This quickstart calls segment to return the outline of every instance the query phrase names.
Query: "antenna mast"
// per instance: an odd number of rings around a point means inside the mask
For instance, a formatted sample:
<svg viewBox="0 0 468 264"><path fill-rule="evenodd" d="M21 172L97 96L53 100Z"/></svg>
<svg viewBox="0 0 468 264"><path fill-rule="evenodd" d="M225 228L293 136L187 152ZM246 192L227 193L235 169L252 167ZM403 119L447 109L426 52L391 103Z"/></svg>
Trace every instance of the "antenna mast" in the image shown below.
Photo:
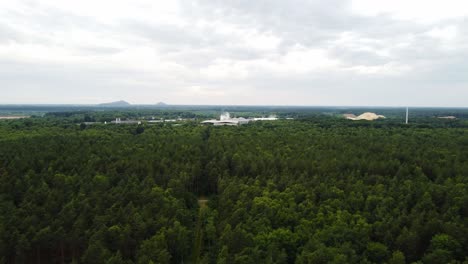
<svg viewBox="0 0 468 264"><path fill-rule="evenodd" d="M406 108L406 124L408 124L409 114L409 110L407 106Z"/></svg>

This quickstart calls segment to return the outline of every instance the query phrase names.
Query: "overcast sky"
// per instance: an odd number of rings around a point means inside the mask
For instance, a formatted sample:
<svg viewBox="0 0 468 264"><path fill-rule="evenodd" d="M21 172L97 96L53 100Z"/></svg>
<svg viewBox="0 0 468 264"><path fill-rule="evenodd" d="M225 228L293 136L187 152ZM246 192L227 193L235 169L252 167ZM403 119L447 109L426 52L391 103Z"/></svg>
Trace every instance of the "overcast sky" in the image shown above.
<svg viewBox="0 0 468 264"><path fill-rule="evenodd" d="M136 104L152 104L161 101L171 104L297 105L468 106L468 1L464 0L264 0L196 0L192 1L120 0L39 0L0 0L0 103L78 103L93 104L123 99Z"/></svg>

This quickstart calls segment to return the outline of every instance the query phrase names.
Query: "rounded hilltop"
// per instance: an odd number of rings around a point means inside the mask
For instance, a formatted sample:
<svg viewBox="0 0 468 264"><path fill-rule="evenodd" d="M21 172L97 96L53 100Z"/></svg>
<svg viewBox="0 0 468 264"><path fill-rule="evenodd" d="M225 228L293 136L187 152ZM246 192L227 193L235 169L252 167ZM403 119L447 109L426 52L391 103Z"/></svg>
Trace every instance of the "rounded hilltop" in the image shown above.
<svg viewBox="0 0 468 264"><path fill-rule="evenodd" d="M122 100L117 101L108 103L103 103L98 105L98 106L107 107L121 107L130 106L131 104L126 101Z"/></svg>
<svg viewBox="0 0 468 264"><path fill-rule="evenodd" d="M358 116L356 116L353 114L346 114L342 115L347 119L352 120L366 120L370 121L382 118L384 118L386 117L382 115L378 115L374 113L370 112L366 112Z"/></svg>

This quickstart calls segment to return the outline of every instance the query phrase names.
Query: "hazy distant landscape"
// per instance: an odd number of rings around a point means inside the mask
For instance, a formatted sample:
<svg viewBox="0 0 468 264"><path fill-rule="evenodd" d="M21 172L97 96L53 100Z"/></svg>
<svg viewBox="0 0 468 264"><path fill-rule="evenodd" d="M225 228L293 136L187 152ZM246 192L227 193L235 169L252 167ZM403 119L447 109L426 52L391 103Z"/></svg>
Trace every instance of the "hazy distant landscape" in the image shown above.
<svg viewBox="0 0 468 264"><path fill-rule="evenodd" d="M4 116L33 115L35 114L41 116L47 113L53 112L96 111L110 111L115 110L130 111L156 111L182 112L187 111L197 113L208 113L208 115L218 115L223 111L243 113L241 112L273 113L283 115L287 115L288 112L294 113L295 116L301 116L301 112L306 115L317 114L347 114L345 113L360 114L366 112L375 112L393 118L405 118L406 107L352 106L271 106L227 105L173 105L161 103L151 105L143 104L130 104L123 101L93 105L68 104L58 105L30 104L20 105L14 104L4 105L0 104L0 115ZM468 107L464 108L456 107L410 107L411 114L415 117L427 117L454 116L462 119L467 117Z"/></svg>

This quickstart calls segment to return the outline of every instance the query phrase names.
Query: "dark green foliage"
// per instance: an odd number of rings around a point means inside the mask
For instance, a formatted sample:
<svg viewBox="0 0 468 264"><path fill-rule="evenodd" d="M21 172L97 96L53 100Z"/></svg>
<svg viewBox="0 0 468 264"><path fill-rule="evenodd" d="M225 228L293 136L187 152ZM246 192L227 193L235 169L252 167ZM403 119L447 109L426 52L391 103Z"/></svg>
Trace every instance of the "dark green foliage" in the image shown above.
<svg viewBox="0 0 468 264"><path fill-rule="evenodd" d="M138 126L136 129L136 134L142 134L144 131L145 130L143 126Z"/></svg>
<svg viewBox="0 0 468 264"><path fill-rule="evenodd" d="M375 122L351 122L333 117L312 116L299 120L256 123L238 127L204 127L190 121L179 127L168 124L116 125L76 125L81 123L110 118L110 112L52 113L46 117L0 122L0 263L182 263L410 263L419 261L425 263L462 263L468 256L468 129L463 122L443 123L420 115L421 123L405 126L392 119ZM130 111L118 115L137 118L143 114ZM197 195L210 201L197 207ZM298 116L308 113L296 110Z"/></svg>

